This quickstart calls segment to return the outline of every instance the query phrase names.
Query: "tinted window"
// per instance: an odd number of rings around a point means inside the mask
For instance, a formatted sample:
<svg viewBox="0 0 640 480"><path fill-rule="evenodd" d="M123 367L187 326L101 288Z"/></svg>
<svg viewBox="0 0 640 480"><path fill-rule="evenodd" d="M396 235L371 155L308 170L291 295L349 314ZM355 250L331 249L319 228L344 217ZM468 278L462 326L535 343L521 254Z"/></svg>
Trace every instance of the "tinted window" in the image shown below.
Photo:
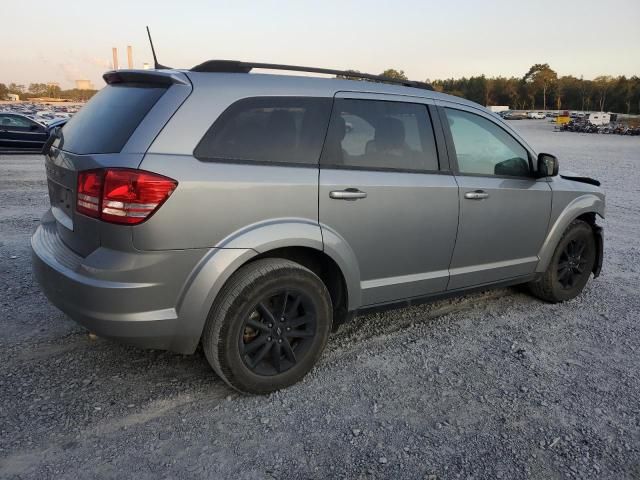
<svg viewBox="0 0 640 480"><path fill-rule="evenodd" d="M526 149L504 130L492 122L478 115L458 110L445 108L456 152L459 171L465 173L495 175L526 176L530 175L529 157Z"/></svg>
<svg viewBox="0 0 640 480"><path fill-rule="evenodd" d="M198 159L208 159L237 160L263 162L317 164L322 147L331 110L331 99L319 98L274 97L248 98L237 102L227 109L212 126L195 149L194 154Z"/></svg>
<svg viewBox="0 0 640 480"><path fill-rule="evenodd" d="M32 122L26 118L18 116L10 115L0 115L0 126L7 127L13 127L28 128L33 125L37 125L33 122Z"/></svg>
<svg viewBox="0 0 640 480"><path fill-rule="evenodd" d="M336 99L327 140L321 163L328 165L378 169L390 169L430 171L438 169L438 164L436 146L427 105L408 103L366 100Z"/></svg>
<svg viewBox="0 0 640 480"><path fill-rule="evenodd" d="M120 151L136 128L166 89L159 87L140 86L133 84L117 84L106 86L91 99L79 112L74 115L64 127L62 139L55 145L64 150L80 154L101 153L116 153Z"/></svg>

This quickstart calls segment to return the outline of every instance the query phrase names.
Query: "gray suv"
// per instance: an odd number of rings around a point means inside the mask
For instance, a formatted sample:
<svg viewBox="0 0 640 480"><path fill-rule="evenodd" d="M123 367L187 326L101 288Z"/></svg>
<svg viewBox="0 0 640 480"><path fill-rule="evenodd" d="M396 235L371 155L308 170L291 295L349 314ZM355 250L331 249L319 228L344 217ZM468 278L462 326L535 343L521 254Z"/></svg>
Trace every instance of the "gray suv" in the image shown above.
<svg viewBox="0 0 640 480"><path fill-rule="evenodd" d="M332 329L362 310L410 304L489 287L528 283L535 296L554 303L577 297L589 279L601 272L603 235L595 219L604 215L604 195L595 179L559 174L555 156L536 153L517 132L483 107L463 99L438 93L417 82L378 83L354 80L249 73L257 64L211 60L189 70L117 71L104 74L107 85L47 143L44 152L51 206L31 240L35 275L51 302L94 333L145 347L192 354L201 342L210 365L225 382L241 392L266 393L298 382L319 359ZM269 66L273 68L336 73L299 67Z"/></svg>

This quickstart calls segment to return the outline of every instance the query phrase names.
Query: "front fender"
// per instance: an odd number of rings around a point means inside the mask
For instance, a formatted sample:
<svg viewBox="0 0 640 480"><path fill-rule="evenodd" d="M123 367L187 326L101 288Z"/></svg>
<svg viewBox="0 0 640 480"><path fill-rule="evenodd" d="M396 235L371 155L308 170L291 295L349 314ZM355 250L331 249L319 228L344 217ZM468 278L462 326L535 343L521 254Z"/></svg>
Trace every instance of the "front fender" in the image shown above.
<svg viewBox="0 0 640 480"><path fill-rule="evenodd" d="M583 194L570 201L553 223L542 246L538 255L539 259L536 272L542 272L546 271L553 255L556 247L565 231L570 224L581 215L588 213L597 213L600 217L604 218L604 208L605 206L603 198L595 194Z"/></svg>

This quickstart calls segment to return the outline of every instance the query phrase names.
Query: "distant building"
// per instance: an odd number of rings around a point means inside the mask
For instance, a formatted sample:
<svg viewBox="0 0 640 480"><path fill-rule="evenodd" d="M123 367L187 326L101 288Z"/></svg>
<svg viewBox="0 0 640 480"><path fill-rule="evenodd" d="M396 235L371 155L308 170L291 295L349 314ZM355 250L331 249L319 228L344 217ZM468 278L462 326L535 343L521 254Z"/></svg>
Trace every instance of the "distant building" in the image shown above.
<svg viewBox="0 0 640 480"><path fill-rule="evenodd" d="M19 95L10 93L7 95L9 101L20 101L20 99Z"/></svg>
<svg viewBox="0 0 640 480"><path fill-rule="evenodd" d="M82 79L80 80L75 80L76 89L83 90L93 90L95 89L93 83L89 80Z"/></svg>

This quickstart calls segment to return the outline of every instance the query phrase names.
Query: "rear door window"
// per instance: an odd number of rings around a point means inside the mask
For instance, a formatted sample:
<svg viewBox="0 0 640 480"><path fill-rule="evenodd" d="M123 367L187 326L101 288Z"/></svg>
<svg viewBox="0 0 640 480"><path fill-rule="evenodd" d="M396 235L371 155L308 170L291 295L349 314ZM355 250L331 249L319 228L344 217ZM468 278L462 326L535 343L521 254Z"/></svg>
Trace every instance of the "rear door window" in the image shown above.
<svg viewBox="0 0 640 480"><path fill-rule="evenodd" d="M331 110L331 98L285 97L256 97L241 100L230 106L214 123L199 143L194 152L195 157L202 160L218 160L243 161L281 164L318 164Z"/></svg>
<svg viewBox="0 0 640 480"><path fill-rule="evenodd" d="M116 153L120 152L136 128L166 90L167 88L137 84L124 83L104 86L82 109L71 118L64 128L62 137L54 143L60 149L79 154L89 154Z"/></svg>
<svg viewBox="0 0 640 480"><path fill-rule="evenodd" d="M336 99L321 163L326 166L407 171L437 171L439 167L435 139L427 106L422 104L388 101L353 99Z"/></svg>

